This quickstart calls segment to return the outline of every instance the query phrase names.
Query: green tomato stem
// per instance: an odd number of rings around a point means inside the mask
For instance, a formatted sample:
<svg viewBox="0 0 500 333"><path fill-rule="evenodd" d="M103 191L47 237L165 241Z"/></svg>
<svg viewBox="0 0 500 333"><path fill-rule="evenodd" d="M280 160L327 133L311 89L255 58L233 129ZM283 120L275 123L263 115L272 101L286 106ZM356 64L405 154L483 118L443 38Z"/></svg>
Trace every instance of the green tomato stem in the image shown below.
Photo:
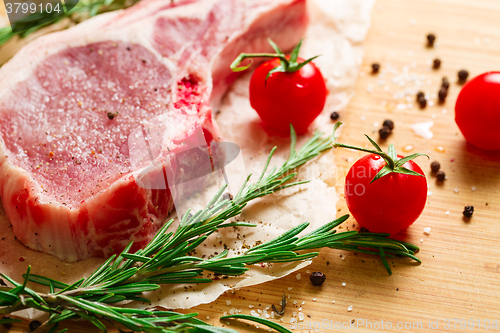
<svg viewBox="0 0 500 333"><path fill-rule="evenodd" d="M384 152L381 152L373 150L360 147L353 146L341 143L335 142L333 144L334 149L335 148L346 148L361 151L378 155L382 157L387 163L388 166L392 171L395 167L395 162L389 155Z"/></svg>

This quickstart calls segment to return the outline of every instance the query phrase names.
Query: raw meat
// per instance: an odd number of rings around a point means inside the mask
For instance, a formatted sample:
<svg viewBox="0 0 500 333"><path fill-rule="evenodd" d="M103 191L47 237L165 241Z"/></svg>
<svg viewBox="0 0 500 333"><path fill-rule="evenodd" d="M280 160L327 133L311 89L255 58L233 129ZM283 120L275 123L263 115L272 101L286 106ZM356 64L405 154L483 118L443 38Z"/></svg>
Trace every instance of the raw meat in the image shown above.
<svg viewBox="0 0 500 333"><path fill-rule="evenodd" d="M144 121L161 116L170 136L164 139L169 148L155 157L161 160L154 172L172 174L181 179L196 163L179 167L172 155L186 144L191 147L204 146L208 142L222 140L211 115L212 108L217 106L223 94L237 76L229 70L229 65L240 52L270 52L266 38L271 38L285 49L291 49L306 31L307 17L305 0L145 0L127 10L103 14L67 30L41 37L25 47L0 70L0 193L5 210L17 238L30 248L49 253L63 260L74 261L91 257L104 257L120 251L133 239L135 250L147 244L173 207L172 197L168 188L141 188L135 179L145 170L130 159L129 135Z"/></svg>

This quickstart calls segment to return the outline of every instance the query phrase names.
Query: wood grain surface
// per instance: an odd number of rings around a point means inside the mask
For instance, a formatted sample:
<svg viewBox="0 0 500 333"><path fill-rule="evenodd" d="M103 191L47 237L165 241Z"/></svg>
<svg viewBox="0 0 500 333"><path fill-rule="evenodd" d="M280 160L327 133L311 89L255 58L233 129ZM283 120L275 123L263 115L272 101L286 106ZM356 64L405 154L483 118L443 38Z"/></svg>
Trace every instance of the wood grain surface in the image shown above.
<svg viewBox="0 0 500 333"><path fill-rule="evenodd" d="M287 310L282 322L289 328L292 315L300 310L306 315L302 326L327 321L332 326L319 328L317 332L341 332L349 329L359 332L369 332L370 322L374 331L383 319L385 331L404 332L483 332L489 319L491 332L500 330L491 326L496 322L500 328L500 190L500 153L487 154L467 145L454 122L454 104L461 87L456 81L458 69L467 69L472 77L489 70L500 70L500 0L378 0L372 14L373 22L366 40L366 52L361 74L356 85L356 94L346 110L340 110L341 120L346 124L341 137L342 142L365 146L364 133L374 136L384 119L392 119L397 127L382 148L392 142L400 153L408 144L414 147L413 152L423 152L440 162L448 178L442 185L437 183L429 168L430 161L419 157L418 162L427 174L430 194L425 211L416 223L398 237L419 245L421 266L400 258L391 260L393 275L389 276L378 259L370 256L325 249L312 265L300 271L302 278L298 281L295 274L275 281L223 295L215 302L191 309L201 314L200 318L216 325L228 326L242 332L263 332L248 323L220 322L219 317L232 308L242 309L242 313L250 313L250 306L263 310L272 304L278 304L283 294L289 296ZM338 171L337 189L342 193L343 177L352 163L363 154L339 149L336 155ZM415 89L415 78L422 83L421 90L429 94L434 104L422 110L415 104L413 93L407 99L401 93ZM433 138L429 140L419 138L407 127L420 121L433 121ZM442 76L447 76L451 82L449 98L443 106L437 103L436 95ZM328 276L323 286L315 287L308 280L309 273L319 270ZM66 326L73 332L92 332L92 328L84 323L71 323ZM473 205L476 209L470 222L462 218L464 205ZM431 32L437 35L437 48L426 48L426 35ZM437 57L443 61L441 69L432 71L429 61ZM381 74L372 75L370 65L375 62L381 63ZM337 207L340 215L348 212L342 197ZM15 325L11 332L22 332L28 330L26 324ZM447 327L447 319L465 319L465 328L451 321ZM424 226L433 228L430 235L423 235ZM296 332L314 332L314 329L297 329ZM346 225L352 227L355 222L351 220ZM403 107L413 103L413 108Z"/></svg>

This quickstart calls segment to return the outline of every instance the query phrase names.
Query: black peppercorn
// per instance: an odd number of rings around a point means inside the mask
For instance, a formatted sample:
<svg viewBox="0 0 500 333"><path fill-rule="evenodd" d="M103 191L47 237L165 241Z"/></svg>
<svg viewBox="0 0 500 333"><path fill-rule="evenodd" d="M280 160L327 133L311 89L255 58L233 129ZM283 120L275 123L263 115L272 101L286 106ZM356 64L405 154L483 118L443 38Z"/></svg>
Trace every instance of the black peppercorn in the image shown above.
<svg viewBox="0 0 500 333"><path fill-rule="evenodd" d="M433 60L433 69L439 69L441 65L441 60L438 58L437 58Z"/></svg>
<svg viewBox="0 0 500 333"><path fill-rule="evenodd" d="M42 325L40 321L36 320L34 320L29 323L29 327L30 331L33 331L37 329Z"/></svg>
<svg viewBox="0 0 500 333"><path fill-rule="evenodd" d="M388 119L383 122L383 127L387 127L392 131L394 128L394 122L391 120Z"/></svg>
<svg viewBox="0 0 500 333"><path fill-rule="evenodd" d="M374 73L374 74L379 72L380 68L380 64L376 63L374 63L371 65L372 69L372 73Z"/></svg>
<svg viewBox="0 0 500 333"><path fill-rule="evenodd" d="M426 101L425 97L422 97L418 99L418 102L421 109L424 109L427 105L427 99Z"/></svg>
<svg viewBox="0 0 500 333"><path fill-rule="evenodd" d="M108 111L107 115L110 120L113 120L118 114L118 112L113 112L115 113L109 112Z"/></svg>
<svg viewBox="0 0 500 333"><path fill-rule="evenodd" d="M223 195L223 199L226 200L233 200L233 197L231 193L224 193Z"/></svg>
<svg viewBox="0 0 500 333"><path fill-rule="evenodd" d="M335 111L331 113L330 118L330 119L334 121L338 119L340 116L338 112Z"/></svg>
<svg viewBox="0 0 500 333"><path fill-rule="evenodd" d="M446 179L446 175L445 172L441 171L438 171L436 175L438 181L442 182Z"/></svg>
<svg viewBox="0 0 500 333"><path fill-rule="evenodd" d="M465 206L464 208L463 215L467 218L471 218L474 212L474 207L472 206Z"/></svg>
<svg viewBox="0 0 500 333"><path fill-rule="evenodd" d="M425 94L421 91L419 91L416 96L416 100L418 103L419 99L424 98L425 98Z"/></svg>
<svg viewBox="0 0 500 333"><path fill-rule="evenodd" d="M430 166L433 173L437 173L440 169L440 167L441 167L439 162L435 161L433 161Z"/></svg>
<svg viewBox="0 0 500 333"><path fill-rule="evenodd" d="M326 277L323 273L319 272L313 272L310 276L310 280L313 285L318 286L322 285L326 279Z"/></svg>
<svg viewBox="0 0 500 333"><path fill-rule="evenodd" d="M458 79L460 83L465 83L465 82L467 79L469 75L468 71L464 70L460 70L458 73Z"/></svg>
<svg viewBox="0 0 500 333"><path fill-rule="evenodd" d="M12 327L13 326L12 323L5 323L1 325L8 330L10 330ZM6 320L11 319L10 317L6 316L0 319L4 319Z"/></svg>
<svg viewBox="0 0 500 333"><path fill-rule="evenodd" d="M448 89L447 89L443 87L439 90L438 94L438 98L441 103L444 103L446 99L448 93Z"/></svg>
<svg viewBox="0 0 500 333"><path fill-rule="evenodd" d="M427 35L427 40L428 44L426 44L430 47L433 47L436 39L436 37L433 33Z"/></svg>
<svg viewBox="0 0 500 333"><path fill-rule="evenodd" d="M386 127L382 127L379 131L379 133L380 139L384 140L388 138L388 137L391 133L392 132L390 128Z"/></svg>
<svg viewBox="0 0 500 333"><path fill-rule="evenodd" d="M450 84L449 83L448 79L445 76L444 78L443 76L442 81L441 87L448 89Z"/></svg>

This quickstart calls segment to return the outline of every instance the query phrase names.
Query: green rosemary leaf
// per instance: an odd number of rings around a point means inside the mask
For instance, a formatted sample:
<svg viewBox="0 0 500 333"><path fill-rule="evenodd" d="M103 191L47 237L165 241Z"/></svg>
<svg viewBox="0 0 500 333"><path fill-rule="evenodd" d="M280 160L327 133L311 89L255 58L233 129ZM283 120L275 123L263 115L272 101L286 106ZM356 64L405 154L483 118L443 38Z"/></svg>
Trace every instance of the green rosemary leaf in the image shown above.
<svg viewBox="0 0 500 333"><path fill-rule="evenodd" d="M125 253L127 254L123 254L122 256L127 259L130 259L137 262L148 262L152 259L149 257L135 254Z"/></svg>
<svg viewBox="0 0 500 333"><path fill-rule="evenodd" d="M19 299L15 294L8 292L0 291L0 300L6 301L9 304L13 304L19 300Z"/></svg>
<svg viewBox="0 0 500 333"><path fill-rule="evenodd" d="M123 255L128 253L133 244L133 241L127 245L121 253L115 260L111 268L113 270L117 269L120 265L123 259L124 259Z"/></svg>
<svg viewBox="0 0 500 333"><path fill-rule="evenodd" d="M84 279L82 278L71 285L59 291L57 294L61 294L67 291L73 290L79 287L83 283Z"/></svg>
<svg viewBox="0 0 500 333"><path fill-rule="evenodd" d="M274 153L277 148L278 147L273 147L267 159L262 172L259 178L259 179L256 184L257 185L261 184L262 179L263 179L269 165L272 157Z"/></svg>
<svg viewBox="0 0 500 333"><path fill-rule="evenodd" d="M230 315L221 317L220 320L231 319L242 319L262 324L277 331L281 333L291 333L293 332L284 327L274 322L264 318L256 317L250 315L238 314L233 314L235 315Z"/></svg>
<svg viewBox="0 0 500 333"><path fill-rule="evenodd" d="M100 279L106 271L110 269L108 266L113 261L116 256L117 255L112 255L92 274L82 283L81 287L86 287L90 285L98 282L102 280Z"/></svg>
<svg viewBox="0 0 500 333"><path fill-rule="evenodd" d="M84 312L81 312L79 311L75 313L80 317L90 322L99 329L103 332L107 332L107 328L106 327L100 320L95 317L89 315Z"/></svg>
<svg viewBox="0 0 500 333"><path fill-rule="evenodd" d="M60 323L56 323L56 324L52 326L52 328L46 333L55 333L58 328L59 324Z"/></svg>
<svg viewBox="0 0 500 333"><path fill-rule="evenodd" d="M130 329L141 332L143 327L135 325L134 321L114 311L110 308L103 304L95 303L82 299L78 299L70 297L63 295L59 295L58 297L71 304L85 311L98 315L112 319Z"/></svg>
<svg viewBox="0 0 500 333"><path fill-rule="evenodd" d="M39 275L31 274L29 277L29 281L37 283L41 285L50 286L52 283L53 288L62 289L67 288L69 285L65 283L58 281L45 277ZM25 277L25 275L22 276Z"/></svg>
<svg viewBox="0 0 500 333"><path fill-rule="evenodd" d="M390 267L386 259L385 253L383 247L379 247L380 255L382 261L384 266L389 274L390 275L392 275L392 272Z"/></svg>
<svg viewBox="0 0 500 333"><path fill-rule="evenodd" d="M123 286L116 287L110 288L105 288L96 290L92 290L92 294L96 295L103 294L123 294L138 293L156 290L161 287L156 284L140 283L134 283Z"/></svg>
<svg viewBox="0 0 500 333"><path fill-rule="evenodd" d="M304 236L303 238L307 238L322 234L331 230L344 222L349 218L349 217L348 213L335 220L326 224ZM336 232L335 230L332 232Z"/></svg>

